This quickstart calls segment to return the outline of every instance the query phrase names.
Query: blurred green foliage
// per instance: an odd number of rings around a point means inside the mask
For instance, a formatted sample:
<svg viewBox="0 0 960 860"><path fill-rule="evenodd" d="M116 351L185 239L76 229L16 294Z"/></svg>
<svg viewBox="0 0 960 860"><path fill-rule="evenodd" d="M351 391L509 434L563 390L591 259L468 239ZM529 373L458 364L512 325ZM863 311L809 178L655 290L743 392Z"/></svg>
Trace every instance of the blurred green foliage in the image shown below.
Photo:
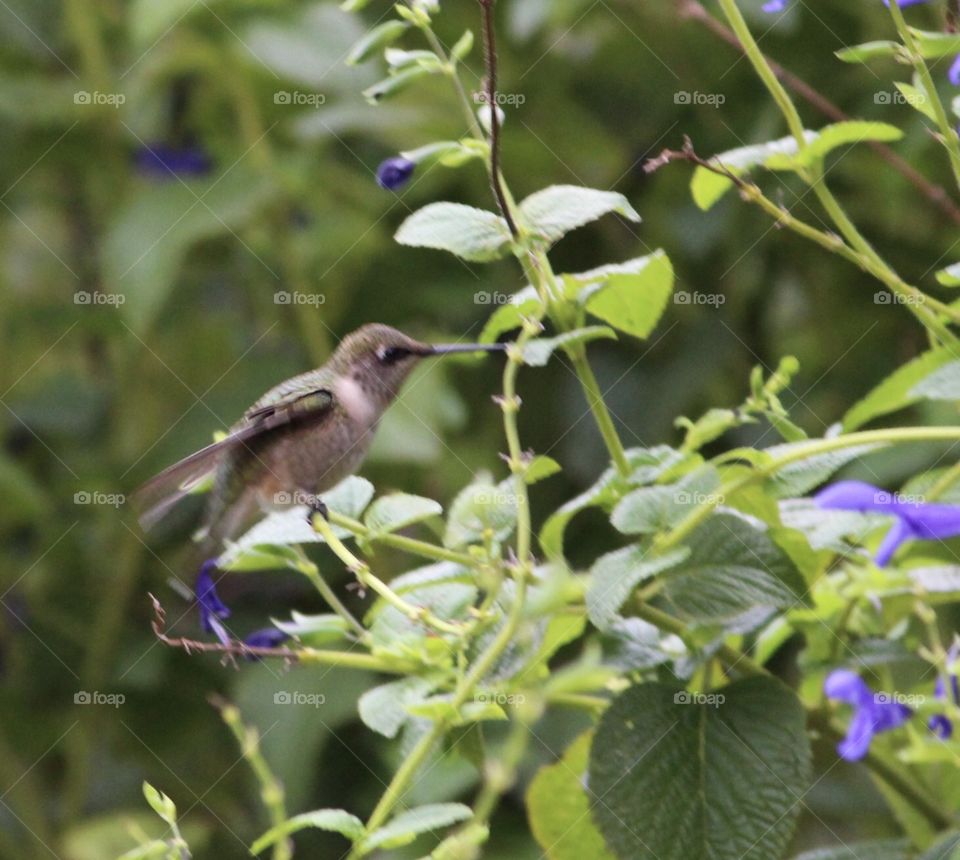
<svg viewBox="0 0 960 860"><path fill-rule="evenodd" d="M451 96L433 80L375 110L359 94L379 77L374 67L347 68L343 61L362 24L330 2L259 0L7 0L0 9L0 401L4 443L0 461L0 661L0 857L102 860L131 847L136 828L158 829L141 800L145 777L176 800L185 835L200 857L237 858L265 825L250 776L207 696L216 691L238 704L246 721L259 727L267 757L286 786L290 811L332 805L369 809L398 758L398 750L357 727L356 699L375 679L361 673L259 665L228 666L163 648L152 637L148 590L161 598L179 629L194 629L178 580L189 581L184 546L196 507L145 539L123 500L142 479L209 440L272 383L319 363L339 337L366 321L382 321L421 336L475 337L493 306L523 285L510 262L472 267L449 256L394 246L391 233L410 211L441 197L491 207L483 168L422 170L401 196L375 187L376 163L400 150L464 132ZM682 293L720 298L674 304L648 342L600 342L589 347L620 432L629 446L679 440L673 418L742 402L751 366L796 354L802 371L782 399L796 422L818 436L878 380L924 345L922 332L899 307L871 301L878 288L868 276L778 230L732 195L707 214L696 209L686 188L690 172L679 164L647 177L642 162L688 134L703 155L782 134L778 117L744 60L671 2L641 5L623 0L502 0L500 90L523 98L505 108L504 169L520 196L557 181L617 189L643 214L640 226L608 218L564 241L554 253L561 272L668 248ZM391 412L364 473L376 485L448 500L502 445L499 413L489 401L497 369L465 363L423 369ZM815 14L791 13L762 37L763 48L854 115L899 123L909 132L897 149L919 172L946 184L949 167L908 106L874 98L891 89L886 77L836 62L834 49L890 34L876 3L819 5ZM854 218L902 272L931 285L932 260L946 266L956 226L868 148L842 154L832 182ZM535 521L593 481L607 460L571 369L554 361L523 394L523 443L562 462L565 471L533 494ZM847 793L859 776L841 766L809 794L799 841L887 835L891 823L875 793ZM226 589L240 628L320 604L293 575L233 577ZM538 857L523 820L522 784L498 815L489 857ZM207 175L168 175L139 167L146 146L206 152L213 166ZM573 559L591 559L612 533L602 517L586 514L572 525L567 540ZM550 717L538 728L540 761L551 761L583 727L582 718ZM455 797L472 779L469 769L445 762L421 788L423 802ZM921 447L875 459L874 470L893 481L927 464L934 450ZM293 708L278 721L272 694L289 689L323 691L323 709ZM446 8L438 26L448 44L477 20L473 3ZM777 192L808 221L822 222L813 202L788 183ZM304 856L329 856L341 842L312 834L303 836ZM386 577L410 565L406 558L381 550L377 570ZM119 706L80 703L94 691L125 697ZM313 304L277 301L277 293L323 296ZM743 443L756 443L765 426L739 428ZM376 1L363 13L372 25L389 7ZM684 98L683 93L723 95L722 105ZM761 33L771 26L748 1ZM326 564L342 593L340 564ZM803 106L813 128L827 119ZM467 65L480 77L477 51Z"/></svg>

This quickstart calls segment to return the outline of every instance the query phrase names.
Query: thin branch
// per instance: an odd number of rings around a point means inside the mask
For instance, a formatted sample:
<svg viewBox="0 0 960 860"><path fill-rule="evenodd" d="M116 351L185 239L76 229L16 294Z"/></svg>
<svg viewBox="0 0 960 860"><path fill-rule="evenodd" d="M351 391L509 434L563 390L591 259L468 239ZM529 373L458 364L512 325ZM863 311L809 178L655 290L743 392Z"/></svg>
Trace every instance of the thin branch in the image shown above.
<svg viewBox="0 0 960 860"><path fill-rule="evenodd" d="M492 191L512 236L515 240L519 238L519 231L512 215L501 181L499 161L500 151L500 123L498 113L496 94L497 76L497 59L493 10L495 0L479 0L482 14L484 49L486 96L487 106L489 110L490 148L490 178Z"/></svg>
<svg viewBox="0 0 960 860"><path fill-rule="evenodd" d="M944 188L930 181L886 144L876 141L865 141L875 152L954 222L960 224L960 209ZM787 87L827 117L837 122L850 120L850 116L830 100L799 77L768 57L767 62L776 77ZM681 17L696 21L729 45L742 52L743 46L733 31L710 14L698 0L675 0Z"/></svg>

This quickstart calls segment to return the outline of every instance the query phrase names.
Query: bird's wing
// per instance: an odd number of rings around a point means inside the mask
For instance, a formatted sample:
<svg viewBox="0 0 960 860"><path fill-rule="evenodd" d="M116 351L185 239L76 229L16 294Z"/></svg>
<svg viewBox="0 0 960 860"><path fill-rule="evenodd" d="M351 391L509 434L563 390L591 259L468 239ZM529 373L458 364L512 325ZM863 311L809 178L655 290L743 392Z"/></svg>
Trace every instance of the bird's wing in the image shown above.
<svg viewBox="0 0 960 860"><path fill-rule="evenodd" d="M193 490L215 471L224 454L277 429L306 419L316 419L331 411L334 401L334 394L328 388L316 388L289 392L272 403L253 406L225 438L205 447L170 466L149 480L134 493L133 501L141 527L148 529L161 519L174 505Z"/></svg>

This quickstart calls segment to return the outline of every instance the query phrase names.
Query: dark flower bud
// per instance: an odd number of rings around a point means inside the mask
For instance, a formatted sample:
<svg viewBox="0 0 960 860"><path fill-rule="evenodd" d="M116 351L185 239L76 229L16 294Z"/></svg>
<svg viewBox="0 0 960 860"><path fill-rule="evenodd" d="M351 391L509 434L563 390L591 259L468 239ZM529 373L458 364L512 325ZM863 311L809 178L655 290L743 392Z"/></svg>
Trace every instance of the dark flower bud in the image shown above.
<svg viewBox="0 0 960 860"><path fill-rule="evenodd" d="M416 167L416 162L402 156L394 156L383 161L378 167L376 173L377 182L383 189L394 190L405 184L411 177Z"/></svg>

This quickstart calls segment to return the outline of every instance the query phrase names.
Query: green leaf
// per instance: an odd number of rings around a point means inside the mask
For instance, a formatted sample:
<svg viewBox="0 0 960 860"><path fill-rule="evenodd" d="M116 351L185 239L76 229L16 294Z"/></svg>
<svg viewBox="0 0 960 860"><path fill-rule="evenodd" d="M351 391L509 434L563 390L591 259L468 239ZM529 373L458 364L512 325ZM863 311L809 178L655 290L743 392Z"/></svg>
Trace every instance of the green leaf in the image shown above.
<svg viewBox="0 0 960 860"><path fill-rule="evenodd" d="M869 42L844 48L835 52L835 56L843 62L854 63L863 63L874 58L891 57L896 56L902 49L900 43L887 40Z"/></svg>
<svg viewBox="0 0 960 860"><path fill-rule="evenodd" d="M596 729L590 755L589 792L604 800L590 809L609 847L623 860L686 860L709 857L713 860L770 860L784 856L811 779L810 746L805 728L805 711L793 692L773 678L758 677L736 682L718 690L712 704L690 703L693 695L656 682L628 688L604 713Z"/></svg>
<svg viewBox="0 0 960 860"><path fill-rule="evenodd" d="M461 36L453 46L450 51L450 57L455 62L461 61L467 57L472 49L474 42L473 32L468 29Z"/></svg>
<svg viewBox="0 0 960 860"><path fill-rule="evenodd" d="M901 139L904 134L898 127L882 122L851 120L828 125L818 131L804 150L794 155L777 154L769 157L764 164L767 168L786 170L811 167L824 159L827 154L837 147L867 141L893 141Z"/></svg>
<svg viewBox="0 0 960 860"><path fill-rule="evenodd" d="M754 167L764 165L771 157L785 155L794 155L798 152L797 140L791 135L774 141L737 148L715 156L709 160L721 165L736 176L744 176ZM699 165L695 170L691 182L691 192L696 205L704 211L708 210L734 185L733 180L726 176L716 173ZM813 138L814 132L805 132L809 139Z"/></svg>
<svg viewBox="0 0 960 860"><path fill-rule="evenodd" d="M524 469L523 476L525 483L532 484L556 474L563 470L558 462L552 458L544 455L538 455L531 460Z"/></svg>
<svg viewBox="0 0 960 860"><path fill-rule="evenodd" d="M923 399L953 401L960 399L960 359L956 359L945 364L935 370L910 389L908 396L915 399Z"/></svg>
<svg viewBox="0 0 960 860"><path fill-rule="evenodd" d="M363 821L342 809L322 809L297 815L278 825L274 826L254 842L250 849L252 854L257 854L292 834L306 828L315 828L339 833L354 843L363 836L364 830Z"/></svg>
<svg viewBox="0 0 960 860"><path fill-rule="evenodd" d="M668 529L679 523L691 510L707 502L722 503L722 499L716 494L720 486L720 477L715 467L707 465L692 472L673 484L641 488L626 495L614 509L610 522L623 534L649 534Z"/></svg>
<svg viewBox="0 0 960 860"><path fill-rule="evenodd" d="M156 814L168 824L172 825L176 823L177 813L176 806L170 797L158 790L148 782L144 781L142 785L142 791L147 802Z"/></svg>
<svg viewBox="0 0 960 860"><path fill-rule="evenodd" d="M640 258L644 263L633 273L609 273L596 290L591 292L586 303L587 311L618 329L639 338L646 338L653 330L665 309L674 286L674 274L670 260L661 249L644 258Z"/></svg>
<svg viewBox="0 0 960 860"><path fill-rule="evenodd" d="M796 855L792 860L862 860L866 858L873 860L910 860L912 854L908 840L898 839L896 840L875 840L849 843L841 846L815 849ZM946 855L938 854L931 860L950 860Z"/></svg>
<svg viewBox="0 0 960 860"><path fill-rule="evenodd" d="M497 259L503 256L511 239L509 230L503 218L491 212L456 203L439 202L430 204L413 213L402 223L395 236L396 241L403 245L432 248L449 251L466 260L481 262Z"/></svg>
<svg viewBox="0 0 960 860"><path fill-rule="evenodd" d="M547 860L612 860L613 856L609 851L590 816L591 799L584 787L592 735L589 730L580 735L565 751L559 762L540 768L530 783L526 795L526 807L532 833L543 850Z"/></svg>
<svg viewBox="0 0 960 860"><path fill-rule="evenodd" d="M393 493L377 498L364 514L364 523L374 533L368 538L375 541L377 536L393 532L413 524L442 514L442 506L436 500L404 493Z"/></svg>
<svg viewBox="0 0 960 860"><path fill-rule="evenodd" d="M955 263L947 267L936 272L935 276L937 280L941 285L949 287L955 287L960 286L960 263Z"/></svg>
<svg viewBox="0 0 960 860"><path fill-rule="evenodd" d="M932 101L927 95L924 89L920 86L897 81L893 83L903 96L907 104L932 121L936 122L937 118Z"/></svg>
<svg viewBox="0 0 960 860"><path fill-rule="evenodd" d="M593 486L564 504L547 519L538 537L540 544L548 558L555 559L562 557L564 532L571 519L579 512L589 507L610 508L628 488L655 481L660 475L683 460L684 454L668 446L658 446L650 449L642 448L627 449L626 456L632 470L630 478L625 481L613 467L605 470Z"/></svg>
<svg viewBox="0 0 960 860"><path fill-rule="evenodd" d="M523 317L533 315L540 311L542 305L536 289L532 286L528 285L510 297L508 302L499 306L490 316L481 333L479 343L491 343L497 340L502 333L522 326ZM501 294L484 292L479 292L474 295L475 304L490 304L492 300Z"/></svg>
<svg viewBox="0 0 960 860"><path fill-rule="evenodd" d="M291 621L281 621L273 620L273 624L280 630L312 647L319 647L343 640L346 636L350 629L348 622L340 616L335 614L326 614L306 615L293 610L291 614Z"/></svg>
<svg viewBox="0 0 960 860"><path fill-rule="evenodd" d="M910 27L910 29L920 54L926 59L937 59L943 57L952 56L960 53L960 33L950 33L926 31Z"/></svg>
<svg viewBox="0 0 960 860"><path fill-rule="evenodd" d="M385 78L363 91L364 98L370 103L375 105L397 94L405 89L412 83L420 78L437 72L439 69L417 64L403 69Z"/></svg>
<svg viewBox="0 0 960 860"><path fill-rule="evenodd" d="M559 348L598 339L616 339L616 335L613 330L605 326L590 326L576 329L551 338L539 338L529 341L523 349L523 362L530 366L545 366L555 350Z"/></svg>
<svg viewBox="0 0 960 860"><path fill-rule="evenodd" d="M470 818L473 814L471 808L461 803L439 803L425 805L406 810L396 815L392 820L365 839L362 844L364 855L376 848L392 849L408 844L421 834L441 829Z"/></svg>
<svg viewBox="0 0 960 860"><path fill-rule="evenodd" d="M956 355L949 349L944 348L928 351L900 367L872 390L846 413L842 422L844 432L849 432L860 427L875 418L893 412L911 405L921 397L910 394L915 386L933 372L954 359Z"/></svg>
<svg viewBox="0 0 960 860"><path fill-rule="evenodd" d="M739 515L727 512L714 514L689 536L690 552L686 559L674 566L664 580L663 598L680 617L695 623L707 625L737 625L744 613L760 608L783 609L809 603L807 585L791 559L774 541L766 529L754 525Z"/></svg>
<svg viewBox="0 0 960 860"><path fill-rule="evenodd" d="M532 194L522 201L519 207L522 218L529 229L549 242L556 242L567 233L599 218L606 214L615 212L634 222L640 222L640 217L622 194L577 186L563 185L554 185Z"/></svg>
<svg viewBox="0 0 960 860"><path fill-rule="evenodd" d="M367 727L389 738L394 738L402 727L410 718L407 706L423 701L426 697L437 685L437 681L419 677L410 677L387 683L367 690L358 700L358 711L361 719Z"/></svg>
<svg viewBox="0 0 960 860"><path fill-rule="evenodd" d="M687 548L678 549L661 556L651 556L647 547L637 544L620 549L602 556L595 562L590 572L590 579L586 592L587 611L592 623L600 630L608 630L619 618L618 611L637 585L664 571L681 564L691 554Z"/></svg>
<svg viewBox="0 0 960 860"><path fill-rule="evenodd" d="M376 26L362 37L350 50L345 61L347 65L357 65L371 58L381 49L391 44L404 34L410 25L406 22L396 19L390 19Z"/></svg>
<svg viewBox="0 0 960 860"><path fill-rule="evenodd" d="M460 548L472 543L483 541L488 532L497 543L507 538L515 527L519 500L511 477L495 486L487 477L481 477L461 491L451 505L444 537L444 545L450 548Z"/></svg>
<svg viewBox="0 0 960 860"><path fill-rule="evenodd" d="M305 506L296 506L286 510L272 512L241 536L236 542L230 543L220 557L221 566L231 569L236 565L241 569L251 555L262 555L266 552L278 557L283 555L276 547L309 543L321 543L325 540L312 528L307 519L307 510ZM374 494L373 485L365 479L355 476L351 476L323 495L323 500L331 511L353 518L358 518L369 503ZM342 539L353 535L350 531L334 525L333 530Z"/></svg>
<svg viewBox="0 0 960 860"><path fill-rule="evenodd" d="M812 454L777 470L766 482L766 490L777 498L789 498L802 495L823 482L845 465L865 455L878 450L885 446L881 444L865 444L823 453ZM784 455L798 446L803 447L806 443L801 442L780 445L765 449L764 453L773 458Z"/></svg>

